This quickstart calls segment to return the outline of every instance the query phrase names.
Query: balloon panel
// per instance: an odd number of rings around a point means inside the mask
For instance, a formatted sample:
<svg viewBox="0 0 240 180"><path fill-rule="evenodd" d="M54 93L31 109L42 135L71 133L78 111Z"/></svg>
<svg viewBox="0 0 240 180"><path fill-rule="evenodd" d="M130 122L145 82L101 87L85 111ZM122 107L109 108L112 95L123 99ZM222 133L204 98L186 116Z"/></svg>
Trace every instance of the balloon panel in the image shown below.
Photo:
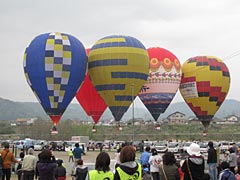
<svg viewBox="0 0 240 180"><path fill-rule="evenodd" d="M96 42L94 46L91 49L89 57L88 71L92 82L99 93L109 107L114 116L117 121L120 120L123 115L127 110L133 99L138 93L142 86L145 82L147 78L149 65L148 62L148 55L146 50L142 43L136 39L132 37L126 36L108 36Z"/></svg>
<svg viewBox="0 0 240 180"><path fill-rule="evenodd" d="M171 102L175 95L179 87L181 80L181 66L179 61L177 57L172 53L166 49L157 47L158 48L149 48L148 50L150 67L149 74L146 84L144 85L139 94L139 98L141 99L143 103L152 115L156 121L160 114L165 112L165 111Z"/></svg>
<svg viewBox="0 0 240 180"><path fill-rule="evenodd" d="M180 91L184 99L189 106L195 114L200 120L211 120L223 102L228 92L230 85L230 75L229 71L227 67L222 60L216 57L210 56L198 56L188 59L182 66L182 70L183 74L181 83L180 87Z"/></svg>
<svg viewBox="0 0 240 180"><path fill-rule="evenodd" d="M24 70L26 78L31 88L44 109L48 115L61 115L65 110L72 99L75 95L85 77L86 68L87 62L87 58L86 54L85 49L80 41L73 36L61 33L47 33L38 36L33 40L25 52L24 59Z"/></svg>
<svg viewBox="0 0 240 180"><path fill-rule="evenodd" d="M92 117L95 123L97 123L105 110L106 110L107 106L103 99L101 97L97 92L92 84L88 75L87 75L81 87L76 95L76 97L78 101L81 105L87 114L87 115Z"/></svg>

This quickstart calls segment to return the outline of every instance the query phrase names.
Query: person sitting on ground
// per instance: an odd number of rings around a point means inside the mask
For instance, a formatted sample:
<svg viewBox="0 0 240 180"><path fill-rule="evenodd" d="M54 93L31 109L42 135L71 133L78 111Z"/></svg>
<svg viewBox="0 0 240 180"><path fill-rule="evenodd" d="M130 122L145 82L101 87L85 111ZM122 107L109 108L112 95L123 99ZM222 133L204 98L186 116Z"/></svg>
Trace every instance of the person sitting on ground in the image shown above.
<svg viewBox="0 0 240 180"><path fill-rule="evenodd" d="M84 180L88 179L88 167L84 166L83 164L83 160L81 159L80 158L77 162L77 166L75 167L74 172L72 176L75 176L75 180Z"/></svg>
<svg viewBox="0 0 240 180"><path fill-rule="evenodd" d="M66 169L67 168L63 167L62 163L63 165L63 160L59 159L57 161L57 167L55 172L55 176L57 180L66 180Z"/></svg>
<svg viewBox="0 0 240 180"><path fill-rule="evenodd" d="M126 146L121 149L121 150L119 158L120 162L120 163L116 168L116 170L114 176L114 180L124 180L128 179L141 180L142 178L142 169L141 164L136 162L136 160L135 162L136 152L133 146Z"/></svg>
<svg viewBox="0 0 240 180"><path fill-rule="evenodd" d="M95 166L95 170L90 170L89 173L89 180L93 180L104 179L112 180L114 179L114 175L113 172L110 171L110 157L108 153L106 152L100 152L97 157L96 159Z"/></svg>
<svg viewBox="0 0 240 180"><path fill-rule="evenodd" d="M219 176L219 180L235 180L236 178L233 172L230 172L232 171L228 168L230 167L228 162L225 162L225 161L221 163L221 165L222 171L221 171Z"/></svg>

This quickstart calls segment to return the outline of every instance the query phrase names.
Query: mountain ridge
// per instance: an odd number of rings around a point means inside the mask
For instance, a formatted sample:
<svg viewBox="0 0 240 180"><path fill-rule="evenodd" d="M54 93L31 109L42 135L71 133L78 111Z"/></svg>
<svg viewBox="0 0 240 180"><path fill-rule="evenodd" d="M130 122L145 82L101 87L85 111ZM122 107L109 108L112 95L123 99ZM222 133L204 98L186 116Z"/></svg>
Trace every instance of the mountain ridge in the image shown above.
<svg viewBox="0 0 240 180"><path fill-rule="evenodd" d="M0 120L15 120L18 118L31 118L36 117L45 119L49 119L49 118L41 106L38 102L16 102L6 99L0 98ZM240 112L238 107L240 107L240 101L235 100L231 99L226 99L215 115L215 117L220 118L224 118L228 116L233 115L240 116ZM88 116L80 105L76 103L71 103L63 114L62 119L83 120L91 121L92 119ZM163 119L168 117L171 114L177 111L183 113L188 117L195 116L194 114L185 102L177 102L175 103L171 103L167 109L164 113L160 115L159 119ZM146 108L142 105L137 105L140 103L136 102L134 107L134 118L142 118L145 120L153 120L151 115ZM132 119L132 107L130 107L121 120L127 120ZM101 120L106 119L113 119L112 114L108 108L103 114Z"/></svg>

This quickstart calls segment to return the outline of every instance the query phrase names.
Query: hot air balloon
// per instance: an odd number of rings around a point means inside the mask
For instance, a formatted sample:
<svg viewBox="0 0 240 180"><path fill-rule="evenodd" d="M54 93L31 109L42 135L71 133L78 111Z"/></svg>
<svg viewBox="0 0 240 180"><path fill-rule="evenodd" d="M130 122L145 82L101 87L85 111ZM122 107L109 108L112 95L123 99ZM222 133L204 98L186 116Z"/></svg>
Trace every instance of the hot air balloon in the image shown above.
<svg viewBox="0 0 240 180"><path fill-rule="evenodd" d="M94 87L91 81L90 80L88 73L81 87L77 93L76 96L76 98L87 114L87 115L92 117L95 123L97 124L104 111L106 110L107 106L103 99L101 97L97 92ZM89 55L90 49L86 49L87 54Z"/></svg>
<svg viewBox="0 0 240 180"><path fill-rule="evenodd" d="M91 80L95 88L108 106L114 116L116 121L120 121L123 115L127 110L129 106L135 97L139 92L142 86L146 81L148 76L149 66L148 58L148 54L144 46L140 41L135 38L128 36L114 35L112 36L108 36L101 39L96 42L91 49L89 56L88 71Z"/></svg>
<svg viewBox="0 0 240 180"><path fill-rule="evenodd" d="M37 36L30 44L26 49L24 56L24 61L23 61L25 76L29 85L40 103L45 111L50 117L54 125L53 130L56 130L56 126L59 122L62 115L69 104L74 97L85 77L86 72L87 60L85 49L81 42L76 38L70 35L56 32L57 33L47 33Z"/></svg>
<svg viewBox="0 0 240 180"><path fill-rule="evenodd" d="M144 85L139 94L139 97L143 103L149 111L155 120L157 121L161 113L164 113L174 97L179 87L181 80L181 66L179 61L177 57L172 53L164 48L157 47L155 48L149 48L148 50L150 67L149 74L146 84Z"/></svg>
<svg viewBox="0 0 240 180"><path fill-rule="evenodd" d="M182 73L183 73L181 82L180 87L180 92L184 99L188 105L205 127L204 134L205 136L208 132L208 129L210 122L217 111L220 107L224 100L228 92L230 85L230 75L229 71L227 67L222 60L216 57L212 56L199 56L188 59L182 66Z"/></svg>

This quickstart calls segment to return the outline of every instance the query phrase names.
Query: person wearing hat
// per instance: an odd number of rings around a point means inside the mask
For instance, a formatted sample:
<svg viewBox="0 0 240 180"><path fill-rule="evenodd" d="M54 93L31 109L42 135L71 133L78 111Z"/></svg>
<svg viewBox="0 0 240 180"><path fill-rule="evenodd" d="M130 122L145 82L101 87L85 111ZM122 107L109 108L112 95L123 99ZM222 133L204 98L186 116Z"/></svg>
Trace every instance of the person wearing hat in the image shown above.
<svg viewBox="0 0 240 180"><path fill-rule="evenodd" d="M37 158L33 155L34 151L32 148L29 148L28 150L28 154L24 156L22 164L22 173L23 179L34 180L35 169L36 169Z"/></svg>
<svg viewBox="0 0 240 180"><path fill-rule="evenodd" d="M184 180L203 180L204 178L204 167L205 169L204 159L201 155L200 151L200 147L198 144L194 143L192 143L187 150L187 152L189 155L189 156L184 162L182 166L182 170L184 174Z"/></svg>
<svg viewBox="0 0 240 180"><path fill-rule="evenodd" d="M210 141L208 143L209 148L208 151L208 155L207 162L209 169L209 174L211 178L211 180L215 180L219 179L217 177L217 154L215 148L213 147L213 143L214 142Z"/></svg>

